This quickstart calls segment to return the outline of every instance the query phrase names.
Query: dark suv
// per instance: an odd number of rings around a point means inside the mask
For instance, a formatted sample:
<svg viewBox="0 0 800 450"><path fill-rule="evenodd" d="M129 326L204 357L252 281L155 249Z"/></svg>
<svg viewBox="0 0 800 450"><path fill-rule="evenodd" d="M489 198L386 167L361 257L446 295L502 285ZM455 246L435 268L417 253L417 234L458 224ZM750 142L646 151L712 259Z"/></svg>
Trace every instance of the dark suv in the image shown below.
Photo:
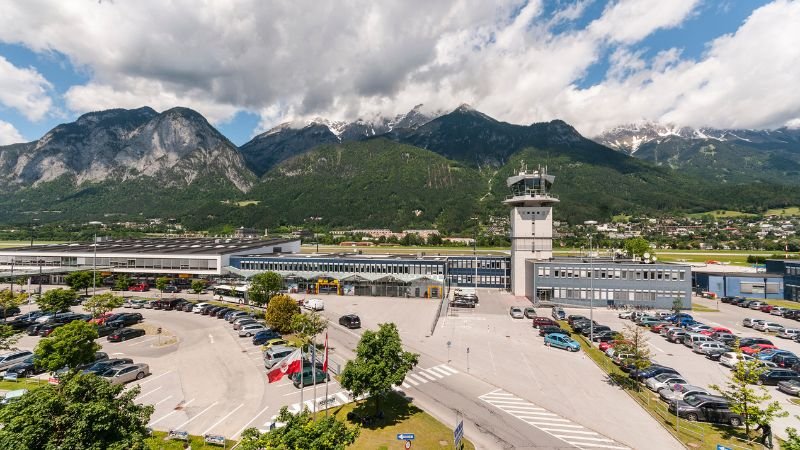
<svg viewBox="0 0 800 450"><path fill-rule="evenodd" d="M800 374L791 369L773 369L769 371L764 373L759 376L758 384L769 385L777 385L781 381L797 380L800 381Z"/></svg>
<svg viewBox="0 0 800 450"><path fill-rule="evenodd" d="M139 313L123 313L111 321L105 322L109 327L118 328L124 327L136 324L143 320L143 316Z"/></svg>
<svg viewBox="0 0 800 450"><path fill-rule="evenodd" d="M347 328L352 329L356 329L361 327L360 319L357 315L353 314L349 314L343 316L339 318L339 324Z"/></svg>
<svg viewBox="0 0 800 450"><path fill-rule="evenodd" d="M107 340L110 342L119 342L145 335L145 330L141 329L129 328L120 328L107 336Z"/></svg>
<svg viewBox="0 0 800 450"><path fill-rule="evenodd" d="M695 395L669 404L669 412L673 414L677 412L679 416L690 421L698 421L727 424L736 427L741 425L743 421L741 416L731 411L727 401L724 397L709 395Z"/></svg>

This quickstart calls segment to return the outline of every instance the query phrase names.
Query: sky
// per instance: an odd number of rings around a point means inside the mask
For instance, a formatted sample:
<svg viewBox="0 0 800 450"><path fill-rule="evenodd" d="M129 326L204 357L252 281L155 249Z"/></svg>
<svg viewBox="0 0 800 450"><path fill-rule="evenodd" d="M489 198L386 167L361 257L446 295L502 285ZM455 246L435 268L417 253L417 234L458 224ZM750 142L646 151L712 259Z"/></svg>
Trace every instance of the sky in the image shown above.
<svg viewBox="0 0 800 450"><path fill-rule="evenodd" d="M237 145L281 123L323 117L335 120L370 119L407 112L419 103L432 110L451 110L465 103L499 120L520 124L563 119L590 137L619 125L649 121L696 127L739 128L800 127L800 0L538 0L454 0L340 1L190 0L72 0L0 0L0 145L36 140L58 124L75 120L80 114L104 109L149 106L161 111L180 105L197 110Z"/></svg>

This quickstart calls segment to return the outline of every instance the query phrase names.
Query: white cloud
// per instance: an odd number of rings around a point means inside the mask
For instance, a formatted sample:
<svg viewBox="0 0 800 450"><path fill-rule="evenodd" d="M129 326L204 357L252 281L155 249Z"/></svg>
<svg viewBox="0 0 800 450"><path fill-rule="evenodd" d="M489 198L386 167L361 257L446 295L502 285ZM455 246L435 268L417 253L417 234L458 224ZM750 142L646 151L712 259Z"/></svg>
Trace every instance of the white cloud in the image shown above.
<svg viewBox="0 0 800 450"><path fill-rule="evenodd" d="M2 56L0 56L0 105L15 109L30 120L36 121L44 117L51 110L52 102L47 92L53 87L39 72L32 68L19 68L15 66Z"/></svg>
<svg viewBox="0 0 800 450"><path fill-rule="evenodd" d="M0 146L23 142L26 140L23 137L13 125L7 122L0 120Z"/></svg>
<svg viewBox="0 0 800 450"><path fill-rule="evenodd" d="M786 93L800 84L799 2L778 0L755 11L737 32L708 43L706 53L695 60L684 57L680 48L663 48L654 55L636 44L659 30L678 27L698 14L698 0L614 0L585 29L553 26L585 16L589 0L559 3L559 10L546 15L542 0L489 2L479 0L378 2L350 0L335 3L307 0L267 3L257 0L195 2L190 0L119 2L57 2L30 0L6 3L0 18L0 42L20 42L37 52L60 51L92 78L84 85L71 87L65 95L67 108L79 112L115 107L152 106L158 110L180 105L194 108L216 123L227 121L241 109L261 114L260 130L286 120L319 116L341 119L405 112L420 102L431 108L453 108L464 101L501 120L519 123L564 118L588 136L613 125L640 120L667 120L688 125L763 127L781 125L800 116L800 97ZM607 59L611 68L604 79L587 88L577 86L593 65Z"/></svg>

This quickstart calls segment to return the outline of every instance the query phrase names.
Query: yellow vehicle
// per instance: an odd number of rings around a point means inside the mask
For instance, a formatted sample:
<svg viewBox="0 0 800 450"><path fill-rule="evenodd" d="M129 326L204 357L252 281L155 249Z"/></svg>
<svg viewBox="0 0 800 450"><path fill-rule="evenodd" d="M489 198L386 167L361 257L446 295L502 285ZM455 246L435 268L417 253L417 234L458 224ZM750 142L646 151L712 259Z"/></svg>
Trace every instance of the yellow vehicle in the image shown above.
<svg viewBox="0 0 800 450"><path fill-rule="evenodd" d="M267 350L275 346L289 346L290 344L289 342L284 339L280 338L274 338L276 339L271 339L267 341L263 346L262 344L262 350L266 351Z"/></svg>

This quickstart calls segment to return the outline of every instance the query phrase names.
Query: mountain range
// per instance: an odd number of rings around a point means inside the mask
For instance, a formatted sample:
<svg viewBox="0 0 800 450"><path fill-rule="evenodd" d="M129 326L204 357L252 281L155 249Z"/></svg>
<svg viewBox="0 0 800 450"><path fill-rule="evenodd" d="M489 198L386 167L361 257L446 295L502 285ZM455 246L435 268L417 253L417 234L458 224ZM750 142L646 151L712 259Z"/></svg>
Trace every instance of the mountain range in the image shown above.
<svg viewBox="0 0 800 450"><path fill-rule="evenodd" d="M407 113L390 118L361 119L351 122L321 119L281 124L237 148L195 111L178 107L159 113L148 107L129 110L117 109L84 114L74 122L60 125L34 142L0 147L0 223L26 223L33 217L46 221L104 220L108 217L176 217L195 230L228 224L261 227L285 225L336 227L422 227L435 225L448 232L467 229L470 216L506 215L501 202L506 194L505 179L525 164L530 168L545 167L557 177L553 192L562 198L555 217L571 221L608 218L620 213L698 212L721 208L754 211L800 203L797 169L800 164L800 132L788 129L771 131L694 129L646 124L615 128L591 140L561 120L521 125L498 121L464 104L447 113L418 106Z"/></svg>

